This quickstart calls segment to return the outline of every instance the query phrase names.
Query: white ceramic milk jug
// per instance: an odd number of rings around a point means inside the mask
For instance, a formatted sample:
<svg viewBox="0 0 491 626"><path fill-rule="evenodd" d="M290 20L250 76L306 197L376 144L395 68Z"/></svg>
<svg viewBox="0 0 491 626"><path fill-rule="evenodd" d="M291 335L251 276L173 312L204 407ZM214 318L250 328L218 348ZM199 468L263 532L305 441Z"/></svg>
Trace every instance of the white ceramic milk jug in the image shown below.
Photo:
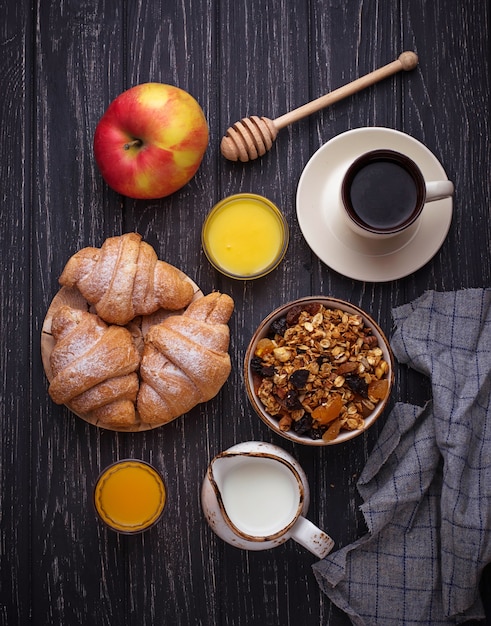
<svg viewBox="0 0 491 626"><path fill-rule="evenodd" d="M213 531L227 543L246 550L262 550L275 547L292 538L319 558L323 558L332 550L334 543L329 536L304 517L309 507L309 489L306 475L295 459L284 450L272 444L252 441L240 443L219 454L211 461L202 485L202 506L207 520Z"/></svg>

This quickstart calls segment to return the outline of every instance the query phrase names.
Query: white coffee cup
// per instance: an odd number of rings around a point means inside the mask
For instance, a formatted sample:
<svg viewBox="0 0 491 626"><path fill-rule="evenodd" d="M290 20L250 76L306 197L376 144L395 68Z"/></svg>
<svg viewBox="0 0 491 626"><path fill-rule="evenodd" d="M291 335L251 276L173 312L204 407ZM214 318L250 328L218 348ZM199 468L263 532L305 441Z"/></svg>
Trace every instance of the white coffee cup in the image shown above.
<svg viewBox="0 0 491 626"><path fill-rule="evenodd" d="M363 237L380 239L394 236L407 230L417 222L426 204L452 196L454 192L454 184L447 180L431 181L427 182L419 167L410 157L397 151L386 149L378 149L364 153L351 163L342 179L341 190L342 206L347 225L355 232Z"/></svg>

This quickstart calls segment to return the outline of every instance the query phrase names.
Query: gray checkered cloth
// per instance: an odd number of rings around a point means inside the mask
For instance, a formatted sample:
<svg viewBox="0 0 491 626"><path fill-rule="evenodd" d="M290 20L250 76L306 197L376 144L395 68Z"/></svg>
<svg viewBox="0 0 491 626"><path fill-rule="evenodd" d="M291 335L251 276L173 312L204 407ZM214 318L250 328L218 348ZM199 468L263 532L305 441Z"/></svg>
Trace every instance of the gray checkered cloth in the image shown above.
<svg viewBox="0 0 491 626"><path fill-rule="evenodd" d="M353 543L333 553L313 566L320 587L334 603L348 614L353 624L360 626L455 624L485 617L478 589L481 574L491 555L491 289L469 289L449 293L427 292L416 301L393 310L395 329L391 342L396 359L431 378L432 400L424 408L400 403L395 405L359 479L358 488L363 501L361 507L369 532Z"/></svg>

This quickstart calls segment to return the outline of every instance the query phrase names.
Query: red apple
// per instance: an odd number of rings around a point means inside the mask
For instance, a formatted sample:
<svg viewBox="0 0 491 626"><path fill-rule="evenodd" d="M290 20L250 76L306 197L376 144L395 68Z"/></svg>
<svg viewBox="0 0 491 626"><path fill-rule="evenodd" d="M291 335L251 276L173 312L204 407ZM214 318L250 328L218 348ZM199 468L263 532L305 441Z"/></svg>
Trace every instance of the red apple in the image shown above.
<svg viewBox="0 0 491 626"><path fill-rule="evenodd" d="M136 199L155 199L170 195L188 183L195 174L201 162L208 143L208 126L200 105L189 93L175 86L158 83L144 83L129 89L121 94L111 103L96 127L94 138L94 151L95 159L103 177L109 186L119 193Z"/></svg>

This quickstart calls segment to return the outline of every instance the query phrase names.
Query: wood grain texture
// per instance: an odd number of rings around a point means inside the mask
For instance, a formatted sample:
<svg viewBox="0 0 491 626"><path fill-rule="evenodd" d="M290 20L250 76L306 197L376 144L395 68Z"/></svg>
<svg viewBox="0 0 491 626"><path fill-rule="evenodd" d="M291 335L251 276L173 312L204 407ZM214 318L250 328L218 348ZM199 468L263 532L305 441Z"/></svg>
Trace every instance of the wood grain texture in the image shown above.
<svg viewBox="0 0 491 626"><path fill-rule="evenodd" d="M0 286L2 296L0 345L1 373L2 379L0 397L2 428L0 451L0 585L2 596L0 607L0 621L4 624L29 620L29 605L25 603L25 584L30 588L32 579L29 550L30 544L30 459L32 455L32 424L29 417L32 374L30 363L31 309L29 268L31 261L30 247L31 237L29 198L32 173L30 132L32 92L31 86L27 80L33 61L30 45L32 30L28 8L21 3L13 5L1 2L3 20L0 27L1 70L0 81L2 92L0 134L4 156L0 163L0 171L2 182L2 209L0 213L0 239L1 259ZM23 341L17 345L12 344L12 337L24 337Z"/></svg>
<svg viewBox="0 0 491 626"><path fill-rule="evenodd" d="M347 445L312 450L277 439L253 413L242 385L242 360L255 326L276 306L304 295L321 294L346 299L367 310L390 335L392 307L414 299L428 289L448 290L491 285L490 152L489 3L476 0L456 4L442 0L353 1L329 0L251 0L247 2L200 0L0 0L1 155L2 209L0 216L0 255L2 411L0 457L0 625L48 624L230 626L347 626L351 621L320 593L311 570L314 557L292 542L268 552L246 553L231 547L213 535L201 513L200 486L210 458L239 441L259 439L279 444L301 461L311 484L310 519L327 530L339 546L349 544L365 532L356 482L385 419ZM206 293L216 289L231 294L237 306L230 323L233 372L219 396L163 428L143 433L117 433L96 429L50 401L40 355L41 327L65 263L76 250L133 229L141 233L163 259L181 268ZM332 271L309 250L296 220L295 194L299 176L312 154L329 139L347 130L364 126L385 126L406 132L426 144L441 162L456 187L453 222L448 237L434 258L411 276L386 284L357 282ZM112 99L128 87L149 80L175 84L189 91L201 104L210 125L210 144L198 173L187 186L166 199L143 202L120 197L105 185L93 160L92 139L97 122ZM250 282L230 280L211 269L200 247L203 218L219 199L236 192L256 192L273 200L288 218L291 240L282 265L265 278ZM169 497L163 521L142 536L126 537L107 530L96 520L91 492L100 471L112 461L133 456L153 463L164 475ZM231 163L220 156L218 143L230 124L251 114L275 118L395 59L404 50L415 50L420 60L415 71L400 73L282 130L267 155L251 163ZM392 400L422 404L431 394L427 380L400 367Z"/></svg>

